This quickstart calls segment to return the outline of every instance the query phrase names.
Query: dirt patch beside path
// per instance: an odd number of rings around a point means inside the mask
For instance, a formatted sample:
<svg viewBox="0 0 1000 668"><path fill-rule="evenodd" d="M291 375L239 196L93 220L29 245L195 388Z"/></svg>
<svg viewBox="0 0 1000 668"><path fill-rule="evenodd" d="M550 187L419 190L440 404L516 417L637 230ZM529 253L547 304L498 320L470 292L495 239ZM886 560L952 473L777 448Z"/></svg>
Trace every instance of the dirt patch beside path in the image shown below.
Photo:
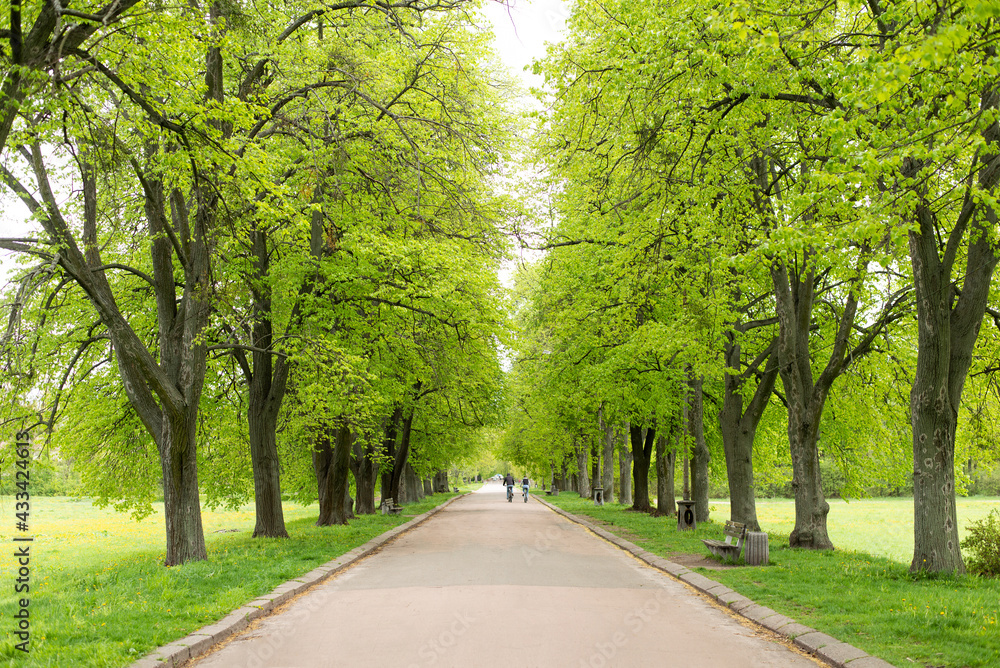
<svg viewBox="0 0 1000 668"><path fill-rule="evenodd" d="M690 568L702 567L711 570L724 570L741 567L737 564L724 564L706 555L681 553L668 553L665 558L674 563Z"/></svg>
<svg viewBox="0 0 1000 668"><path fill-rule="evenodd" d="M723 564L707 555L675 552L670 552L664 556L670 561L691 568L701 567L710 570L724 570L739 567L739 564ZM643 545L642 539L620 526L590 516L582 515L589 521L595 525L600 526L625 539L638 545Z"/></svg>

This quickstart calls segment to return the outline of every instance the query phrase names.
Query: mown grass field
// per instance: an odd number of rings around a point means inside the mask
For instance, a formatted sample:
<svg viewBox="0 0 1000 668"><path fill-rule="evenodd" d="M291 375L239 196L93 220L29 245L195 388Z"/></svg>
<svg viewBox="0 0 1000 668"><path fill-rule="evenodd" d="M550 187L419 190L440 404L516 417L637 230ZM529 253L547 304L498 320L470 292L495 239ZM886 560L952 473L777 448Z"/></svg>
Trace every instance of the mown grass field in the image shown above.
<svg viewBox="0 0 1000 668"><path fill-rule="evenodd" d="M284 512L290 539L251 539L255 516L252 504L235 511L203 511L203 518L209 561L164 568L164 536L162 503L154 515L138 522L126 515L94 507L89 500L37 497L32 500L29 532L32 537L30 572L30 654L15 649L13 614L19 609L13 586L17 567L14 561L15 508L13 498L0 496L0 526L0 540L5 545L0 584L0 667L123 667L154 649L216 620L281 583L315 568L450 498L453 494L438 494L406 507L402 516L363 515L344 527L316 527L317 507L285 503Z"/></svg>
<svg viewBox="0 0 1000 668"><path fill-rule="evenodd" d="M839 549L855 550L909 564L913 554L913 498L880 498L849 501L830 499L831 510L828 519L828 527L831 539ZM757 501L758 518L764 531L788 536L794 527L794 504L788 499L764 499ZM970 522L982 519L993 509L1000 509L1000 498L996 497L959 498L957 508L960 536L965 537L965 529ZM711 505L717 507L714 516L729 519L729 501L712 501Z"/></svg>
<svg viewBox="0 0 1000 668"><path fill-rule="evenodd" d="M905 498L831 503L830 534L838 550L818 552L788 549L787 540L795 515L791 500L762 501L758 505L758 518L769 535L771 564L765 567L737 567L720 570L696 569L703 574L768 607L896 665L932 668L996 668L1000 663L1000 580L966 576L911 576L908 571L912 541L912 501ZM667 559L676 554L709 555L700 538L722 538L721 525L729 516L725 502L715 501L714 521L698 525L697 531L679 532L672 518L655 518L612 503L598 509L588 500L566 493L545 498L570 512L599 519L608 529ZM959 499L959 527L1000 506L1000 499Z"/></svg>

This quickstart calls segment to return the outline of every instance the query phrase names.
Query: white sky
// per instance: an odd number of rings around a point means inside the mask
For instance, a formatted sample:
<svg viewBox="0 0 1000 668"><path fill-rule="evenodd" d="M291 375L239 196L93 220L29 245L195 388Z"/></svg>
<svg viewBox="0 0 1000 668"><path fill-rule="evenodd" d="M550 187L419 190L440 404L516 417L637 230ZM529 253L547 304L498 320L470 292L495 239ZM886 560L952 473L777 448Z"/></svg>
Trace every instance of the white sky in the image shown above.
<svg viewBox="0 0 1000 668"><path fill-rule="evenodd" d="M523 72L523 68L544 55L546 42L560 42L568 11L568 3L563 0L508 0L509 5L490 0L485 8L484 13L493 25L500 57L514 73L521 74L526 82L526 88L531 85L540 85L540 81L529 72Z"/></svg>
<svg viewBox="0 0 1000 668"><path fill-rule="evenodd" d="M521 80L524 94L530 96L529 88L542 88L543 80L526 69L534 60L544 58L547 44L561 41L570 5L568 0L509 0L507 5L495 0L489 0L483 12L492 24L496 39L496 49L501 60L515 77ZM512 287L512 278L518 258L505 264L500 271L500 280L507 287ZM521 249L517 252L522 260L535 259L539 252ZM526 101L522 109L538 107L538 102ZM529 173L526 178L533 178Z"/></svg>

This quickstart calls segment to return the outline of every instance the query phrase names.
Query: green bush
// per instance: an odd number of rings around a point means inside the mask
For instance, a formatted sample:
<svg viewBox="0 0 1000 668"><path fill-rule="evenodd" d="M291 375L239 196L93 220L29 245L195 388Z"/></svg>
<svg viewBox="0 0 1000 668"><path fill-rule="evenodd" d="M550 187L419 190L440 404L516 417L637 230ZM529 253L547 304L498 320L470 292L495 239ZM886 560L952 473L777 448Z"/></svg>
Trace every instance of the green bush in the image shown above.
<svg viewBox="0 0 1000 668"><path fill-rule="evenodd" d="M820 467L823 491L826 498L842 498L847 482L846 478L840 467L832 457L825 456L821 456Z"/></svg>
<svg viewBox="0 0 1000 668"><path fill-rule="evenodd" d="M1000 577L1000 511L994 509L983 519L972 522L968 525L968 536L961 541L961 547L968 551L967 568L969 572L989 577Z"/></svg>
<svg viewBox="0 0 1000 668"><path fill-rule="evenodd" d="M1000 465L989 469L979 469L972 474L972 479L968 489L969 496L995 496L1000 495Z"/></svg>
<svg viewBox="0 0 1000 668"><path fill-rule="evenodd" d="M29 474L29 493L34 496L70 496L79 494L80 490L79 476L74 470L71 463L43 457L30 461L28 468ZM21 490L16 485L15 468L11 466L4 469L0 476L0 495L12 495Z"/></svg>

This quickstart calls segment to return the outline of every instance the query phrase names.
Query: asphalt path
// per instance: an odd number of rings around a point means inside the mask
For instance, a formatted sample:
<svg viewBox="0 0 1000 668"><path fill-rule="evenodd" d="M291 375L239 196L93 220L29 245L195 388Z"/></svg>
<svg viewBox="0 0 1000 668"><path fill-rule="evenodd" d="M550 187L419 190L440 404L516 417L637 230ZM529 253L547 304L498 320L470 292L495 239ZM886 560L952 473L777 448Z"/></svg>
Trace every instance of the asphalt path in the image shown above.
<svg viewBox="0 0 1000 668"><path fill-rule="evenodd" d="M535 501L507 503L502 485L487 484L481 491L460 499L356 565L308 591L193 665L203 668L328 668L344 666L436 667L545 667L663 666L692 667L730 665L751 668L823 666L736 617L686 585L650 566Z"/></svg>

